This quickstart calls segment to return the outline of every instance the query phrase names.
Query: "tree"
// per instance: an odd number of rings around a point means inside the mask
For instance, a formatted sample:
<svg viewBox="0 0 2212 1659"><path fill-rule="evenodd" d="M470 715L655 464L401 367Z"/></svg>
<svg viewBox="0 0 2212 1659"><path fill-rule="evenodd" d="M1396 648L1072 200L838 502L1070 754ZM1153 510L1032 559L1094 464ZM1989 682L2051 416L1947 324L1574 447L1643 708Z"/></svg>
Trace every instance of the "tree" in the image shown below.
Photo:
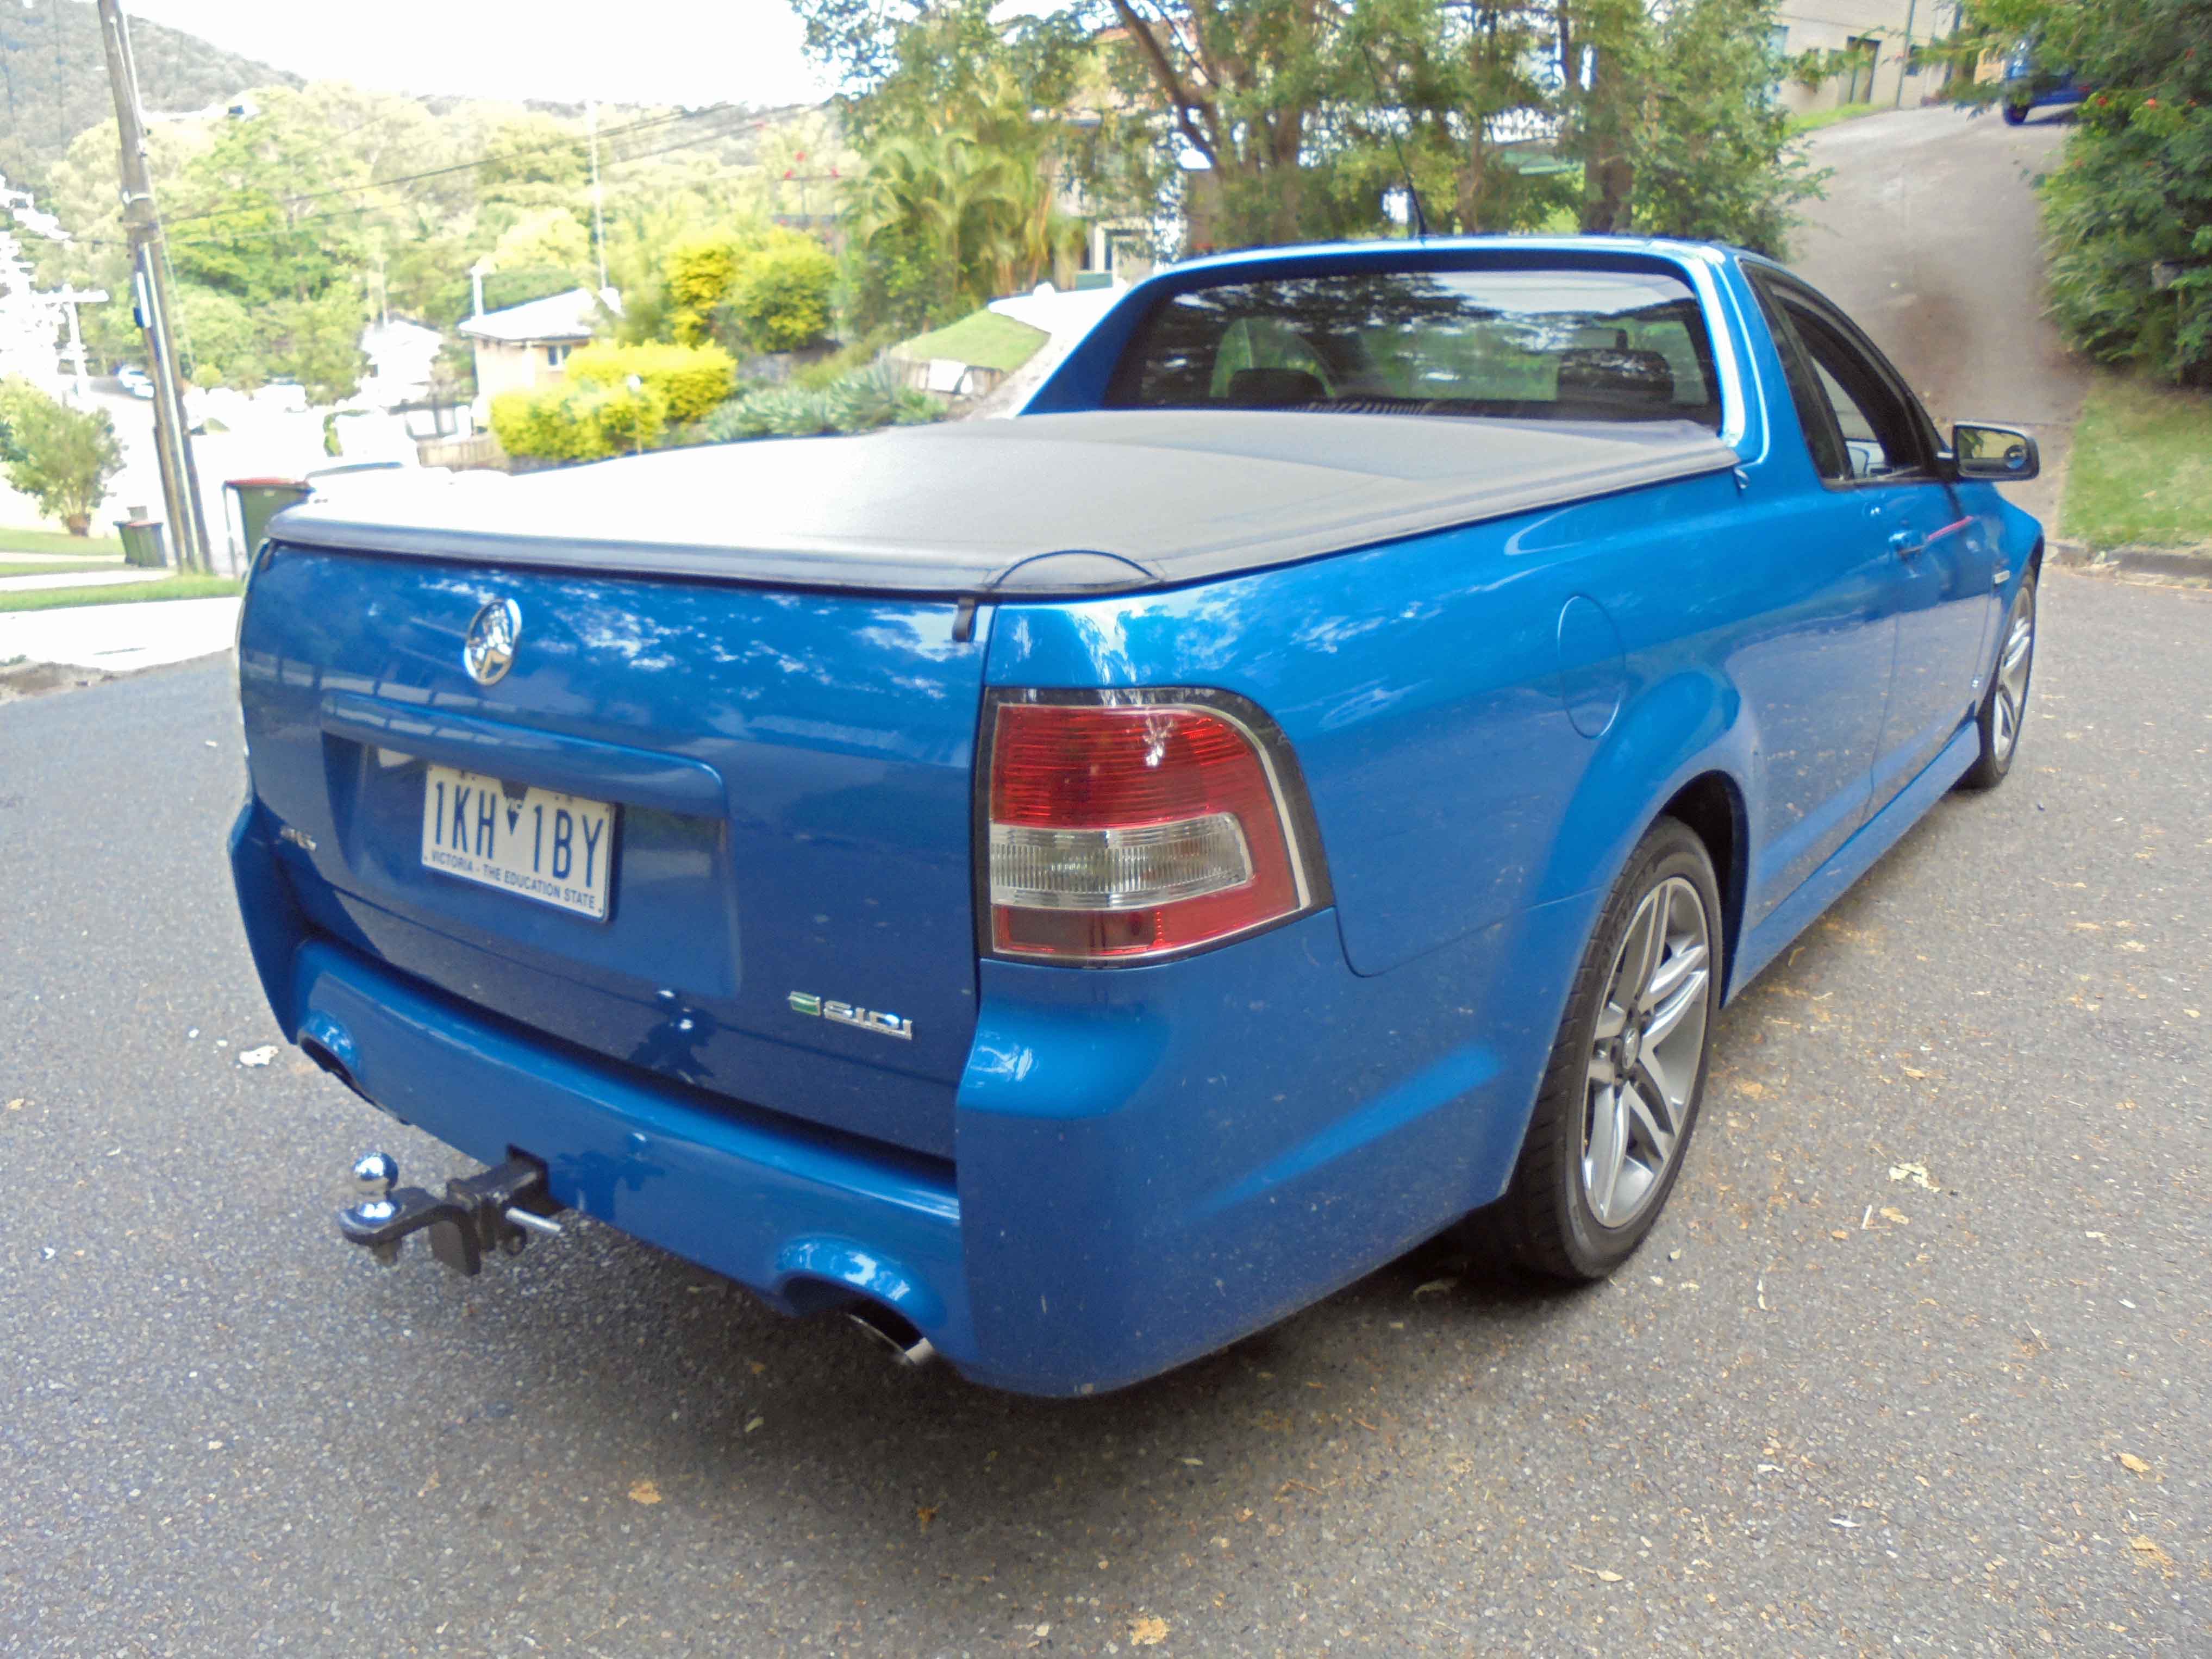
<svg viewBox="0 0 2212 1659"><path fill-rule="evenodd" d="M1648 21L1646 35L1629 61L1639 95L1624 126L1625 199L1613 223L1644 234L1730 242L1774 256L1782 253L1797 202L1819 195L1822 178L1791 145L1787 115L1773 99L1745 94L1778 84L1788 66L1773 46L1771 0L1684 0Z"/></svg>
<svg viewBox="0 0 2212 1659"><path fill-rule="evenodd" d="M1343 46L1344 9L1332 0L1109 0L1132 53L1152 82L1155 99L1181 139L1206 163L1210 240L1222 246L1298 240L1306 231L1313 150L1333 105L1358 102L1362 91Z"/></svg>
<svg viewBox="0 0 2212 1659"><path fill-rule="evenodd" d="M185 373L194 384L204 387L228 386L251 393L269 380L262 325L242 302L230 295L196 285L179 284L179 332L186 347Z"/></svg>
<svg viewBox="0 0 2212 1659"><path fill-rule="evenodd" d="M185 163L164 199L171 259L179 280L230 294L249 307L319 300L332 288L356 285L368 260L360 215L353 204L329 194L364 180L365 170L358 161L329 144L309 106L297 94L276 90L252 118L224 122L216 128L210 143Z"/></svg>
<svg viewBox="0 0 2212 1659"><path fill-rule="evenodd" d="M123 453L106 412L71 410L19 376L0 383L0 463L11 486L37 501L43 514L61 520L72 536L88 533L90 517L106 496L108 483L123 470Z"/></svg>
<svg viewBox="0 0 2212 1659"><path fill-rule="evenodd" d="M859 327L912 331L1049 276L1066 274L1081 233L1063 202L1079 186L1117 201L1143 195L1139 153L1152 140L1115 104L1097 43L1073 12L994 21L989 0L940 0L900 12L855 13L838 0L797 0L814 40L842 56L835 64L855 91L841 106L861 152L860 166L843 193L855 237L845 276L847 308Z"/></svg>
<svg viewBox="0 0 2212 1659"><path fill-rule="evenodd" d="M489 258L493 267L502 271L554 271L571 277L579 284L589 283L594 264L588 231L571 213L561 209L541 209L518 219L497 239Z"/></svg>
<svg viewBox="0 0 2212 1659"><path fill-rule="evenodd" d="M1564 210L1587 232L1663 231L1778 249L1795 202L1817 191L1818 177L1789 151L1787 126L1771 96L1785 69L1772 50L1773 0L1090 0L1018 23L994 23L979 0L797 0L815 50L839 72L868 164L855 196L872 269L854 272L862 309L938 309L981 285L950 224L966 201L999 192L988 161L1012 155L1023 171L1140 212L1165 179L1181 176L1187 237L1192 249L1382 233L1410 179L1434 228L1478 231L1535 228ZM1046 217L1019 262L1040 266Z"/></svg>
<svg viewBox="0 0 2212 1659"><path fill-rule="evenodd" d="M2212 0L1975 0L1960 44L1967 52L2033 37L2042 64L2069 68L2098 88L2082 106L2060 166L2043 180L2044 218L2051 245L2049 275L2053 314L2071 341L2105 362L2142 367L2182 386L2212 386Z"/></svg>

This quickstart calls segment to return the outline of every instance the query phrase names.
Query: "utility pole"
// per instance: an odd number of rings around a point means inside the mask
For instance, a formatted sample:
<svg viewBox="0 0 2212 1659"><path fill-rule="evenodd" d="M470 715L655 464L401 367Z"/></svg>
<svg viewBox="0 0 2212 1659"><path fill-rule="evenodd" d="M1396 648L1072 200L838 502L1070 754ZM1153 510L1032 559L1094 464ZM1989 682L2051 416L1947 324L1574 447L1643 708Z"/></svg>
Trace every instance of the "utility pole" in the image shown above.
<svg viewBox="0 0 2212 1659"><path fill-rule="evenodd" d="M1893 107L1901 107L1903 92L1911 62L1913 27L1916 17L1917 0L1909 0L1907 15L1905 28L1903 56L1899 64L1896 94Z"/></svg>
<svg viewBox="0 0 2212 1659"><path fill-rule="evenodd" d="M137 319L144 336L155 396L155 443L170 535L179 569L211 569L171 323L173 302L165 244L147 162L146 140L127 28L119 0L97 0L104 49L118 124L123 215L132 258L132 291Z"/></svg>
<svg viewBox="0 0 2212 1659"><path fill-rule="evenodd" d="M592 192L593 237L599 277L599 290L603 295L609 284L605 250L602 192L599 150L597 105L595 100L587 100L587 121L590 137L590 155Z"/></svg>

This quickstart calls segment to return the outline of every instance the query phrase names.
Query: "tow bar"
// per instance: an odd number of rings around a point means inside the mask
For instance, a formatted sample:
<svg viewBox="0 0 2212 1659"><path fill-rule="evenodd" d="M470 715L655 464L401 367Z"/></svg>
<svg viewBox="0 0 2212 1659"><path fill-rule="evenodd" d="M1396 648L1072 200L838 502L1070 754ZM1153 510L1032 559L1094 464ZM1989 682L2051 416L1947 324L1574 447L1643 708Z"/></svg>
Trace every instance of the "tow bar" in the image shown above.
<svg viewBox="0 0 2212 1659"><path fill-rule="evenodd" d="M367 1154L354 1164L351 1175L361 1200L337 1214L338 1231L348 1242L366 1248L381 1264L395 1265L406 1237L427 1228L433 1255L439 1262L466 1276L479 1273L484 1256L495 1250L509 1256L520 1254L531 1234L558 1237L564 1229L551 1217L557 1208L546 1191L544 1165L523 1154L477 1175L448 1181L443 1199L419 1188L398 1188L398 1166L391 1155L380 1152Z"/></svg>

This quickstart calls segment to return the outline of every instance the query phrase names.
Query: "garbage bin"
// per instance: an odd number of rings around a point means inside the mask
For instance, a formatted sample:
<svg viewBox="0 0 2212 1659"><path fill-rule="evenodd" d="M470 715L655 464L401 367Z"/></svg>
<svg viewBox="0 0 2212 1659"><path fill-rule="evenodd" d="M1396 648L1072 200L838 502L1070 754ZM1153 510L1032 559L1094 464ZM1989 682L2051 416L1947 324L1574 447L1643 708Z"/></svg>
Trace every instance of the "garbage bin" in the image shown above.
<svg viewBox="0 0 2212 1659"><path fill-rule="evenodd" d="M276 513L308 497L313 487L302 480L273 477L258 477L228 480L224 488L232 493L244 548L244 561L250 563L262 542L268 522Z"/></svg>
<svg viewBox="0 0 2212 1659"><path fill-rule="evenodd" d="M159 568L167 565L163 526L158 521L140 518L117 522L117 530L124 545L125 566Z"/></svg>

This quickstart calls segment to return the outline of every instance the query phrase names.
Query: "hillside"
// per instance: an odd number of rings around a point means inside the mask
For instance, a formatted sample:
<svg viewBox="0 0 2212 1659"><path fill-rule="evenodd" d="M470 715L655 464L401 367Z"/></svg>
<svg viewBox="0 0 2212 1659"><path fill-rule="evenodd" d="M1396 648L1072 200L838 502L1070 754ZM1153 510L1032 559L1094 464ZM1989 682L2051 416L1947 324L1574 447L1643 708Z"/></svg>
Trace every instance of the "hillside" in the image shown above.
<svg viewBox="0 0 2212 1659"><path fill-rule="evenodd" d="M9 0L0 9L0 96L4 96L6 125L0 131L0 170L10 185L40 188L76 134L112 116L113 106L95 7L87 0ZM133 18L131 31L142 98L152 112L197 110L253 87L300 84L299 77L211 46L193 35L141 18Z"/></svg>

